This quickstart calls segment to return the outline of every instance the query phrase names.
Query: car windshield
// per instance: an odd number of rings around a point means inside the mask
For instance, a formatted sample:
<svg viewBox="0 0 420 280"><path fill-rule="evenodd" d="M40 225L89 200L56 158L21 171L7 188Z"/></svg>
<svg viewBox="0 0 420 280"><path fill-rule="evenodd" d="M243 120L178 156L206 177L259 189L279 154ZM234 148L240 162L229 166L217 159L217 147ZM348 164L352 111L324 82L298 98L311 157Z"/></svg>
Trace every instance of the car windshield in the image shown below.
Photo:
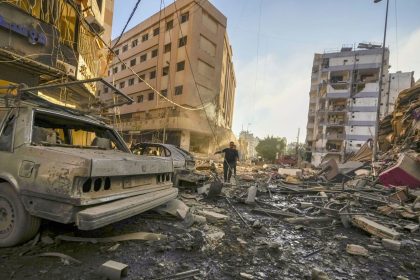
<svg viewBox="0 0 420 280"><path fill-rule="evenodd" d="M34 117L34 121L32 129L32 144L34 145L55 146L79 148L127 151L126 147L123 142L119 139L115 131L104 126L96 125L89 122L74 118L61 116L61 115L36 111Z"/></svg>

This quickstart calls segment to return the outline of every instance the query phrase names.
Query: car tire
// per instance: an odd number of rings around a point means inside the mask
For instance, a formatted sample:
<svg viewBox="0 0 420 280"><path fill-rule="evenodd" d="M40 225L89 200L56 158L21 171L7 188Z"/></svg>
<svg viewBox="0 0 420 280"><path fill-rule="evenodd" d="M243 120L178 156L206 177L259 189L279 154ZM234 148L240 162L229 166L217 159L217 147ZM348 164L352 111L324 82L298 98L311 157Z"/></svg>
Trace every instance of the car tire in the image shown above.
<svg viewBox="0 0 420 280"><path fill-rule="evenodd" d="M30 239L38 232L40 225L40 219L29 214L26 210L14 189L7 183L0 183L0 247L9 247L17 245Z"/></svg>

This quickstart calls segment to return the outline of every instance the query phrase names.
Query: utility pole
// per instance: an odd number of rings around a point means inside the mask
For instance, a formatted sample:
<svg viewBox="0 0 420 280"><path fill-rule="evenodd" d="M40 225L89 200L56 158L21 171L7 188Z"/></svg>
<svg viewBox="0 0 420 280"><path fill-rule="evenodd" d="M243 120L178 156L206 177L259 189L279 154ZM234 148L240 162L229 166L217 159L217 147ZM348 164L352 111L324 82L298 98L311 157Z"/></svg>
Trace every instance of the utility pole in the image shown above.
<svg viewBox="0 0 420 280"><path fill-rule="evenodd" d="M386 43L386 38L387 24L388 16L389 0L387 0L386 9L385 22L383 38L382 52L382 56L380 72L379 87L378 101L377 108L376 117L375 132L373 144L373 161L377 161L378 145L379 126L380 118L381 102L382 90L383 80L384 70L384 66ZM374 3L378 3L382 1L383 0L374 0Z"/></svg>
<svg viewBox="0 0 420 280"><path fill-rule="evenodd" d="M296 145L296 162L299 167L299 142L300 132L300 128L298 128L298 131Z"/></svg>

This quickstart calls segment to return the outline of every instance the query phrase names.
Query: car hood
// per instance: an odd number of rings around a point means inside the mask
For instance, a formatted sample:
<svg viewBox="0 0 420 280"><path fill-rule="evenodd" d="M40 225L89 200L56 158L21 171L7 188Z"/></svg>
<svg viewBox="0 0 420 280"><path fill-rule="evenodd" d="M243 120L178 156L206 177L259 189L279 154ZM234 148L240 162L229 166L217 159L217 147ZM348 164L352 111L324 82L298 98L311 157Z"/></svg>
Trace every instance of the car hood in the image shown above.
<svg viewBox="0 0 420 280"><path fill-rule="evenodd" d="M53 161L53 159L58 159L62 162L68 162L72 164L76 162L87 161L90 163L90 176L94 177L103 176L118 176L135 175L161 173L168 173L173 172L172 160L161 157L140 156L114 150L98 150L62 147L52 147L38 146L34 149L41 149L45 153L49 154L49 158Z"/></svg>

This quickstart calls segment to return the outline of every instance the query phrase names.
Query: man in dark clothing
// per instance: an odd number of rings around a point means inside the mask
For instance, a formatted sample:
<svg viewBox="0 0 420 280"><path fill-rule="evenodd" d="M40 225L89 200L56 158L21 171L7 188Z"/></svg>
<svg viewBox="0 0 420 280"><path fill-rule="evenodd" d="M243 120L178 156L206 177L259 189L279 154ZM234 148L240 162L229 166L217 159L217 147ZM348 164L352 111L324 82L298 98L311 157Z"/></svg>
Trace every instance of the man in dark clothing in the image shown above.
<svg viewBox="0 0 420 280"><path fill-rule="evenodd" d="M225 153L223 165L224 173L224 182L230 182L230 181L232 175L232 171L236 168L236 163L239 158L238 151L233 147L235 147L234 142L230 142L230 147L222 150L215 153L216 154Z"/></svg>

